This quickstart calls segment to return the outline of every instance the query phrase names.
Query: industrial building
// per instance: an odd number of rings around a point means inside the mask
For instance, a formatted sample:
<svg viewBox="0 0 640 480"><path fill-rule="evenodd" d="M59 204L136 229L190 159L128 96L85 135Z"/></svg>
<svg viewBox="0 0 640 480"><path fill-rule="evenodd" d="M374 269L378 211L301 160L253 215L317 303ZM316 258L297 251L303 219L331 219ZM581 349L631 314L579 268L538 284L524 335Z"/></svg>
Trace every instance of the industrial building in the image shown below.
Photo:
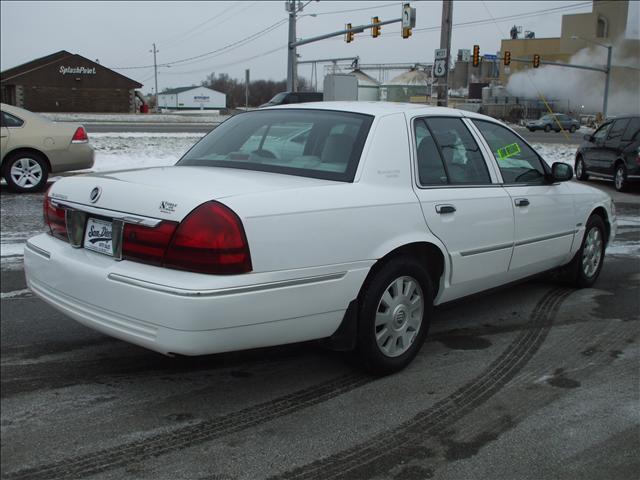
<svg viewBox="0 0 640 480"><path fill-rule="evenodd" d="M142 88L142 84L82 56L63 50L55 53L0 72L0 81L2 102L38 112L105 112L109 113L136 112L136 89Z"/></svg>
<svg viewBox="0 0 640 480"><path fill-rule="evenodd" d="M226 108L226 94L203 86L190 86L171 89L167 89L158 95L158 105L160 109L177 110L189 110L198 109L202 110L217 109L222 109Z"/></svg>

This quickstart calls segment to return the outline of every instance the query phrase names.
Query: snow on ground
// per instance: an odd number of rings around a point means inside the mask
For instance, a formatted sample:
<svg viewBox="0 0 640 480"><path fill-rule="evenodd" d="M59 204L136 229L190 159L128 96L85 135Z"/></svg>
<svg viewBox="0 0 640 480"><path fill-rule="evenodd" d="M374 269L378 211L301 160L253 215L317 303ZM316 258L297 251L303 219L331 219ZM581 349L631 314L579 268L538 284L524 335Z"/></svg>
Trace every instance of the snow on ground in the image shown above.
<svg viewBox="0 0 640 480"><path fill-rule="evenodd" d="M205 134L195 133L151 133L133 132L131 133L94 133L90 135L90 141L95 151L95 160L94 167L88 171L105 171L122 169L172 165L198 141Z"/></svg>
<svg viewBox="0 0 640 480"><path fill-rule="evenodd" d="M573 167L575 159L575 154L579 145L548 144L538 143L533 143L532 146L543 158L550 166L555 162L565 162Z"/></svg>
<svg viewBox="0 0 640 480"><path fill-rule="evenodd" d="M193 111L183 112L179 114L172 113L160 114L106 114L97 113L41 113L39 114L53 121L89 123L220 123L229 117L229 115L222 115L217 111L208 111Z"/></svg>

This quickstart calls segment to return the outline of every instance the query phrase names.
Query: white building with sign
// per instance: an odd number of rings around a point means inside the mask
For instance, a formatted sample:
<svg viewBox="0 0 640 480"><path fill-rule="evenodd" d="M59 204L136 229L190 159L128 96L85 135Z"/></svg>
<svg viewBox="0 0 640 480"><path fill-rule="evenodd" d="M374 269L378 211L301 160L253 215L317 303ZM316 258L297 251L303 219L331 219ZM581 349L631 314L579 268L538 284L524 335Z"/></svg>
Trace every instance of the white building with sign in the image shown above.
<svg viewBox="0 0 640 480"><path fill-rule="evenodd" d="M203 86L191 86L166 90L158 95L158 104L161 109L176 110L200 110L221 109L226 108L226 96L225 94Z"/></svg>

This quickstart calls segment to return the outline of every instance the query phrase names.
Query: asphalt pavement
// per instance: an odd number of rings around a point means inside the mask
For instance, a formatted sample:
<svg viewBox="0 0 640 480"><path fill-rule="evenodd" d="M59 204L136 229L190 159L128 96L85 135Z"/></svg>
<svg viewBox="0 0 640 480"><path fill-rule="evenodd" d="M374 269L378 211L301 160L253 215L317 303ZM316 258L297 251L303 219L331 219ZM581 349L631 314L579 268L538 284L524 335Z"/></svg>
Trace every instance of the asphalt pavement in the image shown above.
<svg viewBox="0 0 640 480"><path fill-rule="evenodd" d="M623 224L595 287L577 290L547 278L539 278L436 308L428 341L409 368L393 376L376 379L362 372L350 355L326 351L312 343L192 358L169 358L105 336L68 319L27 290L20 258L3 263L1 275L1 476L5 479L195 479L199 480L314 479L462 480L473 479L633 479L640 470L640 390L640 258L632 247L640 242L640 202L636 193L615 198ZM18 240L21 232L41 229L42 194L14 195L2 188L2 234ZM613 190L609 184L593 183L598 189Z"/></svg>

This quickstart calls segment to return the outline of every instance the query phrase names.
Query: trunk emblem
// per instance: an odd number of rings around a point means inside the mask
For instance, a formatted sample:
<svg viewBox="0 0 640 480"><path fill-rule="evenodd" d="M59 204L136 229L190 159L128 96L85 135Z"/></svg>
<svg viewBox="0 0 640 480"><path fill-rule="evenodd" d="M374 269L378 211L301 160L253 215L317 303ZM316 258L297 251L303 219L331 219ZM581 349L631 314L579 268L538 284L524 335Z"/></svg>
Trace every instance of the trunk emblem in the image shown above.
<svg viewBox="0 0 640 480"><path fill-rule="evenodd" d="M99 198L101 194L102 190L101 188L97 186L98 187L93 188L90 194L90 199L91 203L96 203Z"/></svg>

